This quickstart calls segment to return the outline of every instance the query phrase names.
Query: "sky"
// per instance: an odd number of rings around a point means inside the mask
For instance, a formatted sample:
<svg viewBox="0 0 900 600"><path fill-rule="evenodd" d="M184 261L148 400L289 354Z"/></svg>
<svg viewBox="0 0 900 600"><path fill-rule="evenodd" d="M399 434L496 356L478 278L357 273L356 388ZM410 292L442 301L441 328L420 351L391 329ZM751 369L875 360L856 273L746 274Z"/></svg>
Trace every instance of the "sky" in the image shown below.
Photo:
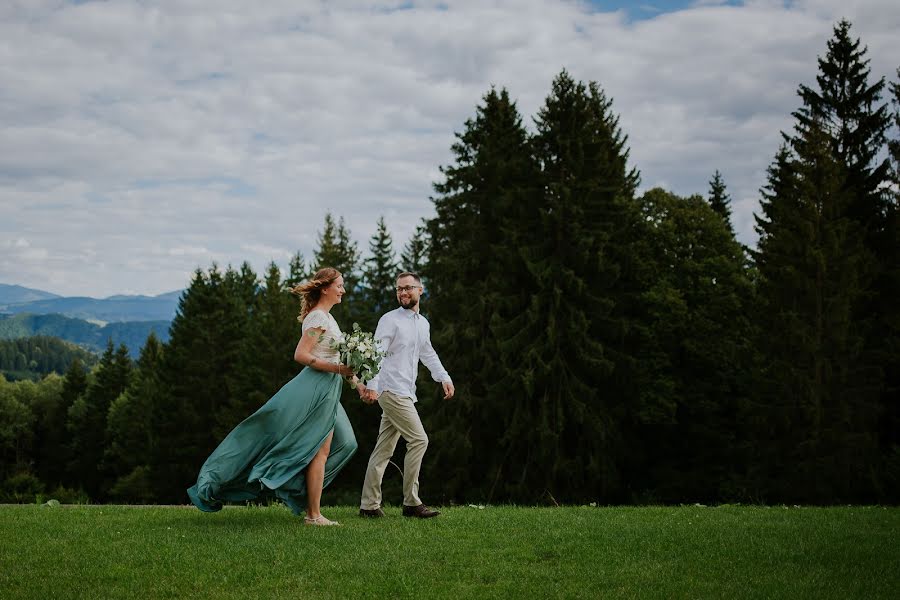
<svg viewBox="0 0 900 600"><path fill-rule="evenodd" d="M720 170L732 199L733 223L741 243L756 244L753 218L768 168L799 104L798 84L812 85L835 23L845 16L867 49L873 77L895 81L900 59L900 4L893 0L748 1L744 2L503 0L381 1L219 0L122 1L0 0L0 283L17 284L65 296L154 295L186 287L195 269L247 262L260 274L271 260L283 268L297 250L310 259L327 212L342 218L365 256L378 218L383 215L398 253L423 218L433 217L432 186L452 159L450 147L490 87L507 88L529 128L563 67L578 81L596 81L611 99L630 149L631 164L641 172L641 191L660 186L681 195L706 194L714 171Z"/></svg>

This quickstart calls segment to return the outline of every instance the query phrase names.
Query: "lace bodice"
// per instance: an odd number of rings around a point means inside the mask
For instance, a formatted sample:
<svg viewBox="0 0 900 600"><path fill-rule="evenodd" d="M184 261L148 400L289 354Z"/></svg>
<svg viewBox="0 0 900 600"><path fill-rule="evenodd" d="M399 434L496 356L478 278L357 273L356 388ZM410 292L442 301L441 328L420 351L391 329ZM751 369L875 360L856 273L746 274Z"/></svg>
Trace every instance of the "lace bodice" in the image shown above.
<svg viewBox="0 0 900 600"><path fill-rule="evenodd" d="M339 363L339 353L332 347L335 343L343 335L334 317L324 311L316 309L309 312L302 322L302 332L305 336L308 329L324 329L325 333L323 337L313 348L311 352L316 358L335 364Z"/></svg>

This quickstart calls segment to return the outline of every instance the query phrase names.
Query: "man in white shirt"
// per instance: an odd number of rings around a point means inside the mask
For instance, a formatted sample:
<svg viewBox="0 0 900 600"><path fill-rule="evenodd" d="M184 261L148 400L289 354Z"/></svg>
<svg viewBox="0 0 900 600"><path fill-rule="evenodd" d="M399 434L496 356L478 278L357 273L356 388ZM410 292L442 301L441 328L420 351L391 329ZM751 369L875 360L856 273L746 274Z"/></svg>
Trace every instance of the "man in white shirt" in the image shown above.
<svg viewBox="0 0 900 600"><path fill-rule="evenodd" d="M382 316L379 321L374 336L387 355L382 362L379 374L369 382L364 397L370 403L377 400L383 411L377 442L369 460L361 497L360 517L383 517L381 484L385 469L401 436L407 441L407 449L403 472L404 516L423 518L436 517L440 512L428 508L419 497L419 474L428 439L415 406L416 377L420 360L429 370L434 380L442 384L445 399L452 398L455 392L453 384L431 344L429 323L419 312L419 300L423 289L420 277L416 273L405 272L398 275L396 291L400 307Z"/></svg>

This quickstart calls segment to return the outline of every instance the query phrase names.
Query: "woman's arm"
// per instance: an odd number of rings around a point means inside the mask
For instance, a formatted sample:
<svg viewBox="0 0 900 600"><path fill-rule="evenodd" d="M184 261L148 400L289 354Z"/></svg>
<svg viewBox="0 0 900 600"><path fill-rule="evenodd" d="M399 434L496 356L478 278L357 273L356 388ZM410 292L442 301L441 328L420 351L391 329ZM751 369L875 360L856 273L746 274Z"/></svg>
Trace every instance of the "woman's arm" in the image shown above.
<svg viewBox="0 0 900 600"><path fill-rule="evenodd" d="M326 372L336 373L345 377L353 376L352 369L348 366L329 362L316 357L312 353L313 348L319 343L320 336L324 333L324 329L318 328L309 328L301 337L295 350L294 356L294 360L302 365L308 366L321 371Z"/></svg>

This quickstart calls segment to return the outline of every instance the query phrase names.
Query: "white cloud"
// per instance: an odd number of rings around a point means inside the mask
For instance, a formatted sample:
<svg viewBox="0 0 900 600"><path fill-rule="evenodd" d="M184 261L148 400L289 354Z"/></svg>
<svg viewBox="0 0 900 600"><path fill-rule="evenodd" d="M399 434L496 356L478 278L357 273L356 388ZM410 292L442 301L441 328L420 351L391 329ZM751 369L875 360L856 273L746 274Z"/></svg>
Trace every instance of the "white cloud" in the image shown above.
<svg viewBox="0 0 900 600"><path fill-rule="evenodd" d="M752 1L738 7L703 0L686 9L631 22L623 12L595 12L585 3L544 0L506 1L422 2L407 10L403 2L266 2L252 7L239 1L95 2L72 4L49 1L0 4L0 280L64 294L108 295L130 290L153 295L186 285L194 268L248 261L258 270L299 250L310 257L326 211L344 217L364 252L378 216L384 215L399 252L420 219L433 213L428 199L440 165L448 163L453 139L491 84L508 88L528 124L549 92L552 79L564 66L579 80L597 80L613 100L645 188L660 184L680 194L705 193L714 170L721 170L733 199L735 226L743 242L753 243L752 217L767 168L798 104L797 84L812 83L835 21L846 15L869 50L873 75L893 77L899 52L900 9L888 1Z"/></svg>

